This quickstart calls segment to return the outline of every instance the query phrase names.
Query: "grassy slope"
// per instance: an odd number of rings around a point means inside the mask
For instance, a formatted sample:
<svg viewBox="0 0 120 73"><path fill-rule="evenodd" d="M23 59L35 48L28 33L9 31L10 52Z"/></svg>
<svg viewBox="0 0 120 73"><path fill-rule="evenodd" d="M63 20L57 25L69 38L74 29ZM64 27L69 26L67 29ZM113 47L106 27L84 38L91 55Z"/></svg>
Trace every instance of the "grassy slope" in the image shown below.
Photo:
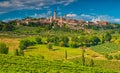
<svg viewBox="0 0 120 73"><path fill-rule="evenodd" d="M103 44L91 47L91 49L95 51L96 52L103 54L109 53L107 54L114 53L120 51L120 45L115 44L111 43L105 43Z"/></svg>
<svg viewBox="0 0 120 73"><path fill-rule="evenodd" d="M81 56L81 49L70 48L60 47L54 46L53 48L58 50L53 51L49 51L46 47L46 45L35 45L37 46L32 46L28 48L32 48L34 49L30 49L26 51L25 50L25 55L34 55L32 56L44 55L46 59L50 60L53 59L64 59L64 55L66 48L68 51L68 59L72 59L76 60L73 58L80 58ZM101 55L96 52L100 52L99 51L95 52L90 49L86 49L85 56L86 57L93 58L93 56L95 60L96 58L95 63L96 67L100 67L104 68L113 69L119 70L120 68L118 61L108 61L106 60L104 61L105 58ZM10 54L13 54L14 49L18 47L19 43L18 45L20 39L22 38L8 38L0 37L0 41L5 42L10 48ZM112 49L110 50L111 53L111 50L114 51L114 50L113 48L109 48ZM100 50L105 52L104 49L102 49ZM103 61L101 60L102 58L103 60ZM108 46L110 45L109 43Z"/></svg>
<svg viewBox="0 0 120 73"><path fill-rule="evenodd" d="M118 71L112 70L106 69L108 70L99 68L94 67L82 66L78 63L78 64L73 63L75 62L69 61L59 61L57 60L49 61L41 58L41 56L30 56L20 57L5 55L0 55L1 59L0 60L0 72L3 73L17 73L15 72L22 73L104 73L102 72L107 73L112 73L116 72L117 73Z"/></svg>
<svg viewBox="0 0 120 73"><path fill-rule="evenodd" d="M61 47L55 46L52 47L56 50L54 51L52 51L48 50L47 46L45 45L38 45L34 46L29 47L29 49L25 51L25 54L28 55L34 55L35 56L40 55L44 55L46 59L64 59L65 51L66 49L68 54L68 59L76 58L77 57L81 57L81 55L82 49L79 48L75 49L77 48L73 48L67 47L69 48L65 47ZM86 54L85 52L86 57L92 57L99 59L97 58L104 59L103 56L89 49L86 49ZM98 57L93 57L95 56L96 56Z"/></svg>
<svg viewBox="0 0 120 73"><path fill-rule="evenodd" d="M6 43L10 50L10 53L14 51L14 49L18 48L19 44L19 38L10 38L0 37L0 42L2 42Z"/></svg>

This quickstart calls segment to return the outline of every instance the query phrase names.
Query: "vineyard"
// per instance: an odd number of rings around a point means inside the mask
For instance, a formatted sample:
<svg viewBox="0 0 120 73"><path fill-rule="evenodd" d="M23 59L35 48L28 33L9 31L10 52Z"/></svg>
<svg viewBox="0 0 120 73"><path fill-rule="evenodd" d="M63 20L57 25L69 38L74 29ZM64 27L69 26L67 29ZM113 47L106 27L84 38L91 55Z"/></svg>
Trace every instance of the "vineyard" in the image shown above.
<svg viewBox="0 0 120 73"><path fill-rule="evenodd" d="M1 55L0 54L1 59L0 57L0 72L3 73L17 73L15 72L23 73L27 73L25 72L32 73L72 73L70 72L75 73L104 73L102 72L107 73L111 73L115 72L117 73L117 71L107 70L94 67L83 66L78 63L78 64L75 63L71 61L65 61L67 60L62 61L56 60L51 61L45 60L43 56L24 56L26 57L18 56L19 57L15 56Z"/></svg>
<svg viewBox="0 0 120 73"><path fill-rule="evenodd" d="M119 51L120 51L120 45L115 44L111 43L104 43L104 44L91 47L91 49L95 51L96 52L103 54L109 53L107 54L112 53Z"/></svg>

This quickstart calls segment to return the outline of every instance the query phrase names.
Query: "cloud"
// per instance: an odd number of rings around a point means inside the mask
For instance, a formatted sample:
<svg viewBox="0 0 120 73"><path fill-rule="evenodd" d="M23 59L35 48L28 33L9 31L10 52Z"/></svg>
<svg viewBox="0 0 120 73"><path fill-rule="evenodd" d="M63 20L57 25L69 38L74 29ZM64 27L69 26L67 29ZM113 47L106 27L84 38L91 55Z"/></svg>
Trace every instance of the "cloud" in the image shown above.
<svg viewBox="0 0 120 73"><path fill-rule="evenodd" d="M9 1L5 1L0 3L0 7L7 7L11 6L11 5Z"/></svg>
<svg viewBox="0 0 120 73"><path fill-rule="evenodd" d="M44 18L48 15L44 13L40 14L35 13L35 14L30 16L30 17L37 18Z"/></svg>
<svg viewBox="0 0 120 73"><path fill-rule="evenodd" d="M15 10L28 9L37 9L46 8L50 8L48 7L54 5L59 4L64 5L68 5L76 0L58 0L60 1L56 0L6 0L4 1L0 1L0 12L3 11L3 12L7 12Z"/></svg>
<svg viewBox="0 0 120 73"><path fill-rule="evenodd" d="M99 21L106 21L116 23L120 23L120 18L116 18L108 15L96 15L98 16L94 16L94 18L90 20L94 22Z"/></svg>
<svg viewBox="0 0 120 73"><path fill-rule="evenodd" d="M115 22L116 22L120 23L120 18L117 18L112 20Z"/></svg>
<svg viewBox="0 0 120 73"><path fill-rule="evenodd" d="M95 17L87 14L81 14L80 17L83 18L87 18L91 19Z"/></svg>
<svg viewBox="0 0 120 73"><path fill-rule="evenodd" d="M70 4L70 3L76 1L74 0L69 0L69 2L65 3L64 6L66 6Z"/></svg>
<svg viewBox="0 0 120 73"><path fill-rule="evenodd" d="M95 15L89 14L80 14L82 15L78 15L74 18L79 19L81 19L94 22L99 21L106 21L114 23L120 23L120 18L116 18L112 16L106 15L101 15L93 14Z"/></svg>
<svg viewBox="0 0 120 73"><path fill-rule="evenodd" d="M76 14L68 14L65 16L70 17L76 17L78 15Z"/></svg>

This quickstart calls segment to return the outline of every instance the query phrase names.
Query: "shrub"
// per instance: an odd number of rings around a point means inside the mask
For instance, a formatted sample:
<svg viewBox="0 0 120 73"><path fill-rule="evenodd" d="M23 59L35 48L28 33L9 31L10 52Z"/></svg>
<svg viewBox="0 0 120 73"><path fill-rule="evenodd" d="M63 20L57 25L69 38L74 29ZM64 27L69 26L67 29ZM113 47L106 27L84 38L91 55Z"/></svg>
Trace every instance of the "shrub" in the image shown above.
<svg viewBox="0 0 120 73"><path fill-rule="evenodd" d="M15 49L15 56L19 56L19 52L18 49Z"/></svg>
<svg viewBox="0 0 120 73"><path fill-rule="evenodd" d="M105 58L109 59L107 60L112 60L113 58L113 56L111 55L105 54Z"/></svg>
<svg viewBox="0 0 120 73"><path fill-rule="evenodd" d="M50 50L54 49L53 48L51 43L48 43L47 48Z"/></svg>
<svg viewBox="0 0 120 73"><path fill-rule="evenodd" d="M28 48L27 47L34 45L36 43L33 41L31 41L27 39L23 40L22 41L21 39L20 44L19 46L20 50L24 50Z"/></svg>
<svg viewBox="0 0 120 73"><path fill-rule="evenodd" d="M9 48L7 47L5 43L0 43L0 54L8 54L8 52Z"/></svg>
<svg viewBox="0 0 120 73"><path fill-rule="evenodd" d="M37 37L36 39L35 39L37 44L42 44L42 39Z"/></svg>
<svg viewBox="0 0 120 73"><path fill-rule="evenodd" d="M49 42L54 43L54 45L58 46L59 44L59 37L54 36L50 38L49 36L46 41L48 42L46 43L51 43Z"/></svg>
<svg viewBox="0 0 120 73"><path fill-rule="evenodd" d="M77 42L71 42L69 43L70 47L74 48L78 48L79 46Z"/></svg>
<svg viewBox="0 0 120 73"><path fill-rule="evenodd" d="M19 54L20 56L24 56L24 51L22 50L20 50Z"/></svg>
<svg viewBox="0 0 120 73"><path fill-rule="evenodd" d="M66 43L68 43L69 39L67 36L63 36L65 37L62 37L62 41Z"/></svg>
<svg viewBox="0 0 120 73"><path fill-rule="evenodd" d="M113 57L118 60L120 60L120 54L116 55Z"/></svg>
<svg viewBox="0 0 120 73"><path fill-rule="evenodd" d="M107 40L109 43L112 38L111 34L110 33L106 33L104 38L106 42Z"/></svg>
<svg viewBox="0 0 120 73"><path fill-rule="evenodd" d="M59 46L62 47L64 46L64 42L60 41L62 42L59 42Z"/></svg>
<svg viewBox="0 0 120 73"><path fill-rule="evenodd" d="M113 58L112 54L111 56L110 54L108 57L108 60L112 60Z"/></svg>
<svg viewBox="0 0 120 73"><path fill-rule="evenodd" d="M47 37L47 41L46 39L47 43L53 42L51 38L49 37Z"/></svg>
<svg viewBox="0 0 120 73"><path fill-rule="evenodd" d="M93 46L95 45L99 45L97 44L101 41L100 40L98 37L94 36L93 35L90 39L90 41L91 41Z"/></svg>

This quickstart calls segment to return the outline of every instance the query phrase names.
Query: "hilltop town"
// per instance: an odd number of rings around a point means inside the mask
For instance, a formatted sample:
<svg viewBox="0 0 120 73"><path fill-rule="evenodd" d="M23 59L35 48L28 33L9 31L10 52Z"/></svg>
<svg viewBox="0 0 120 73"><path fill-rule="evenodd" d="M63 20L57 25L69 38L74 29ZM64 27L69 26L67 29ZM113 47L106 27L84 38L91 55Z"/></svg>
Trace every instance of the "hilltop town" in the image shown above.
<svg viewBox="0 0 120 73"><path fill-rule="evenodd" d="M65 25L69 28L79 30L80 29L84 29L84 26L93 25L102 27L100 26L107 26L108 22L106 21L97 21L95 22L82 20L78 20L71 18L66 18L66 14L65 16L61 16L59 17L58 18L57 13L58 12L54 11L54 15L48 18L37 18L39 19L35 18L30 18L28 17L24 19L20 20L16 20L17 25L26 24L24 25L29 25L30 22L35 23L46 24L57 23L61 28L64 24Z"/></svg>

